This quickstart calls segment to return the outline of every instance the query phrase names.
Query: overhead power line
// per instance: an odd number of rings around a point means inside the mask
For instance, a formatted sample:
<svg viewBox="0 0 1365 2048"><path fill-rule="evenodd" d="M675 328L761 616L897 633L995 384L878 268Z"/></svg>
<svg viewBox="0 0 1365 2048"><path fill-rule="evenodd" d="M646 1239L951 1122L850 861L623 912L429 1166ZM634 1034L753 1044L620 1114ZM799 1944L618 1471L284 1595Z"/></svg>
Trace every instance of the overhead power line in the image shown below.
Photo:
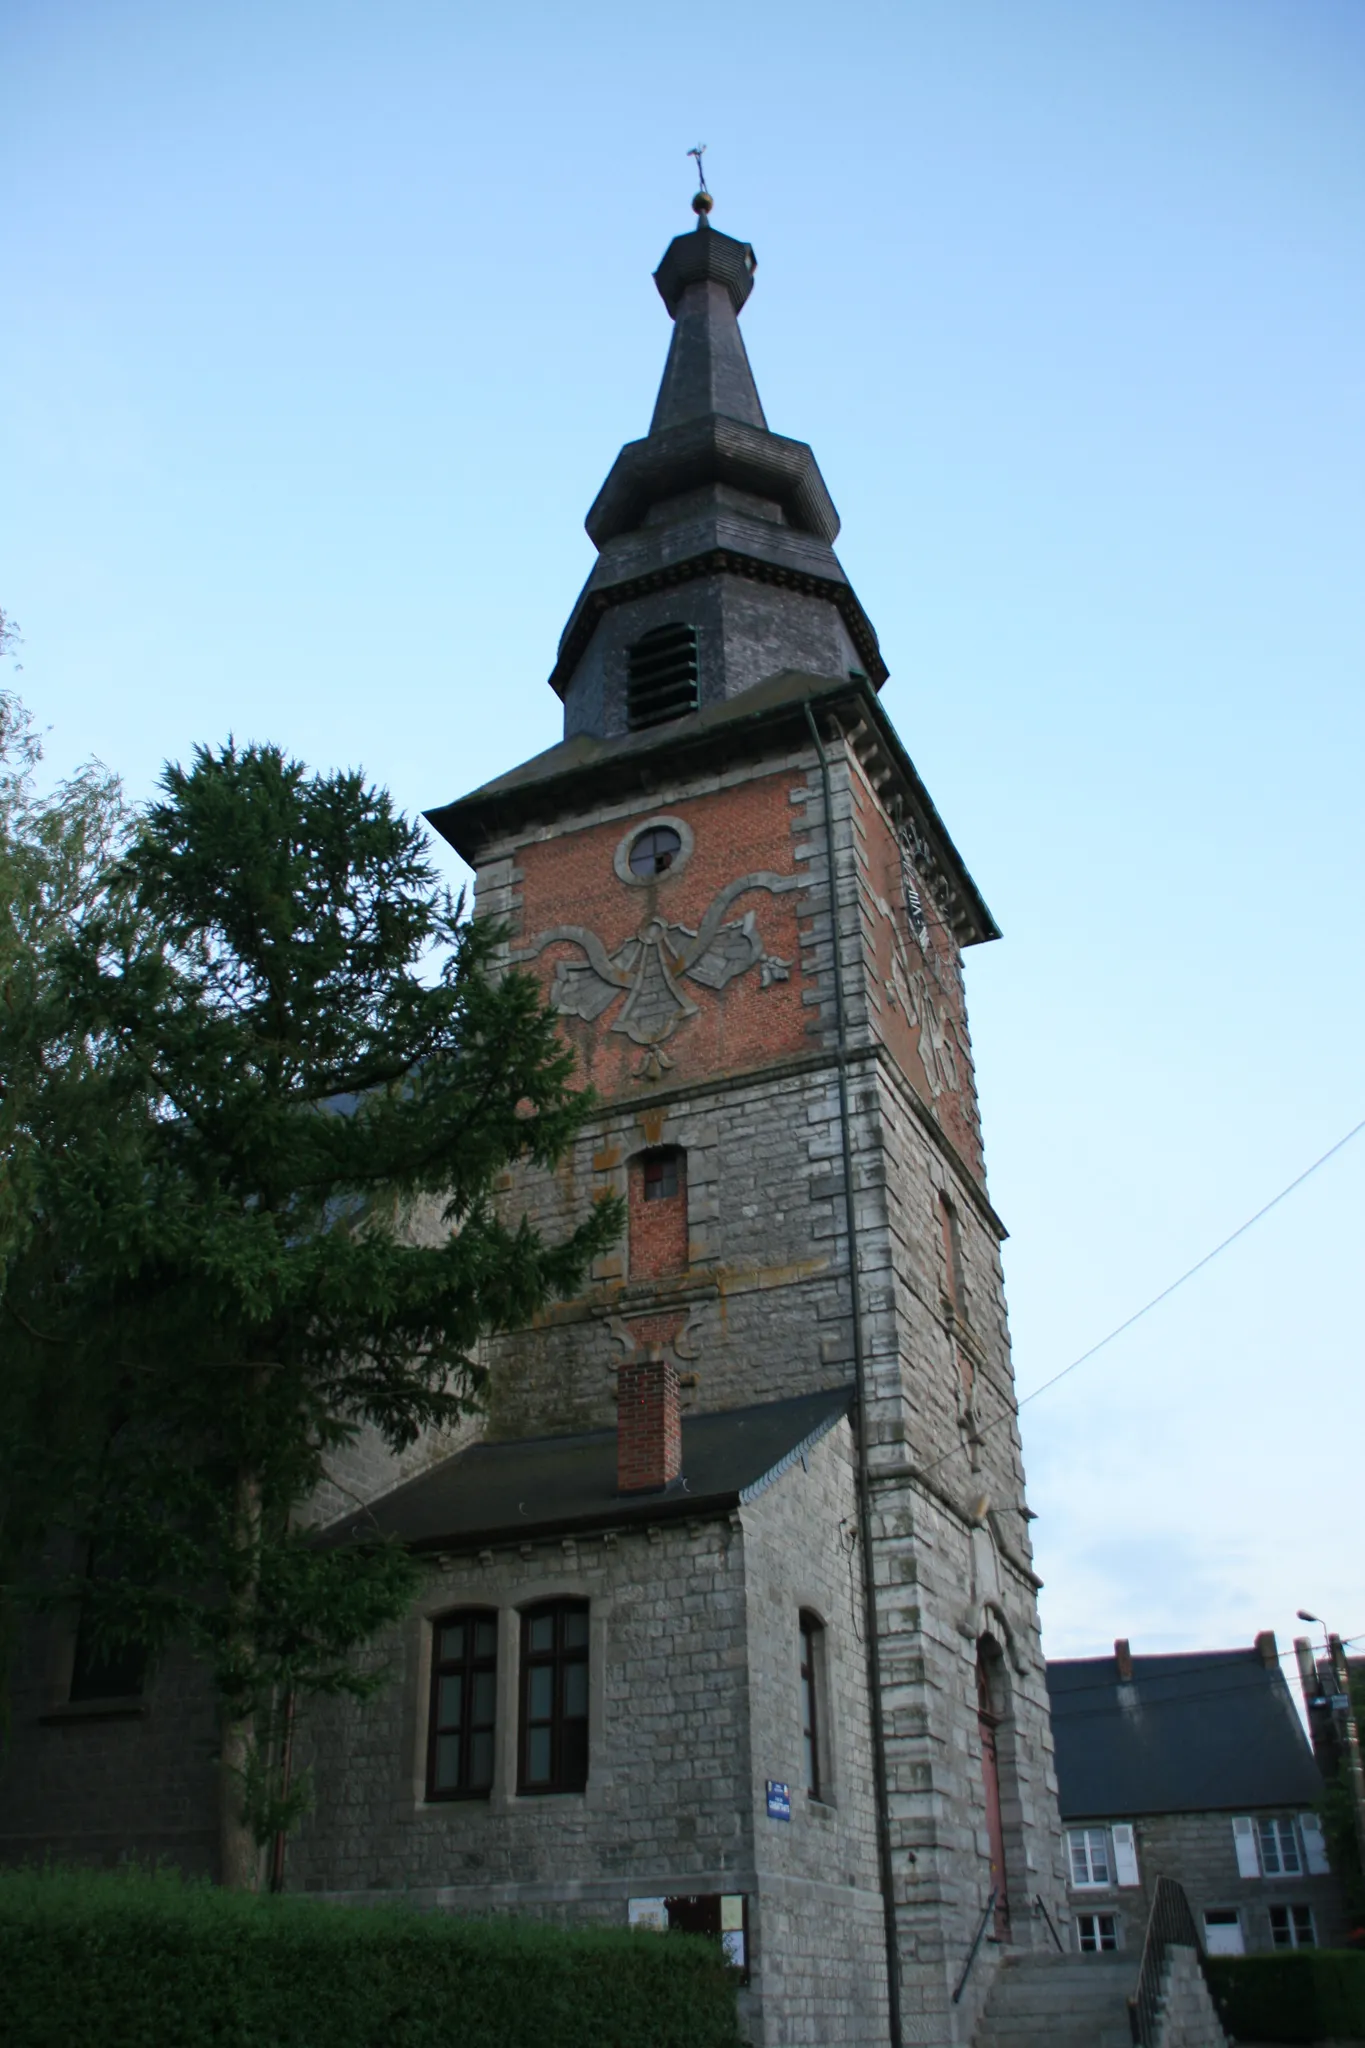
<svg viewBox="0 0 1365 2048"><path fill-rule="evenodd" d="M1365 1118L1360 1121L1227 1236L1168 1285L1070 1363L1019 1400L1016 1405L976 1432L978 1440L1011 1421L1020 1409L1048 1391L1093 1358L1198 1274L1314 1175L1324 1165L1365 1129ZM964 1450L964 1446L956 1446L915 1470L925 1475Z"/></svg>
<svg viewBox="0 0 1365 2048"><path fill-rule="evenodd" d="M1091 1359L1173 1294L1226 1250L1309 1179L1321 1167L1365 1129L1364 1118L1218 1244L1167 1286L1072 1362L1021 1399L1017 1406L1027 1405Z"/></svg>

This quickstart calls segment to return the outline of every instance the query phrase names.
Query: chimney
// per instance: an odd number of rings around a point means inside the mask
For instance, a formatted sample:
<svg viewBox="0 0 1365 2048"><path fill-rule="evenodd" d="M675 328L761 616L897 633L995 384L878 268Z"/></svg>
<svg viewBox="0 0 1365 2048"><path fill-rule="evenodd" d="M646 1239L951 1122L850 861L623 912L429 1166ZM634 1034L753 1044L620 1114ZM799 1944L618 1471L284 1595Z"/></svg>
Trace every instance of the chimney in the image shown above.
<svg viewBox="0 0 1365 2048"><path fill-rule="evenodd" d="M671 1362L647 1355L628 1360L618 1369L618 1492L631 1493L662 1490L681 1473L681 1431L678 1372Z"/></svg>
<svg viewBox="0 0 1365 2048"><path fill-rule="evenodd" d="M1115 1639L1114 1650L1119 1682L1124 1683L1132 1683L1133 1670L1129 1639Z"/></svg>
<svg viewBox="0 0 1365 2048"><path fill-rule="evenodd" d="M1260 1631L1255 1638L1254 1646L1261 1658L1263 1665L1268 1669L1275 1669L1278 1664L1277 1638L1274 1631Z"/></svg>

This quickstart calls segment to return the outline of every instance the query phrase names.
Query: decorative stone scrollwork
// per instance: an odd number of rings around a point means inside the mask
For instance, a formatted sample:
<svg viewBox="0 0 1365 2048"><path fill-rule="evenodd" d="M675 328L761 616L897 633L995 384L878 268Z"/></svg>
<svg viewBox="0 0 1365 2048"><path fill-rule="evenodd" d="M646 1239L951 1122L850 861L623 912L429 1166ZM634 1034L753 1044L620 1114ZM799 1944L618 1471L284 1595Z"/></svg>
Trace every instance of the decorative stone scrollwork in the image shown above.
<svg viewBox="0 0 1365 2048"><path fill-rule="evenodd" d="M739 897L754 889L778 895L800 887L803 879L756 871L738 878L719 890L696 929L654 916L610 956L596 934L582 925L560 925L543 932L515 958L523 962L536 957L550 944L563 941L578 946L585 958L557 963L549 1002L560 1014L595 1021L624 995L625 999L608 1028L651 1050L645 1064L660 1069L670 1064L657 1050L699 1007L682 985L685 981L716 992L756 967L762 988L790 978L791 962L766 952L752 908L730 921L725 914Z"/></svg>

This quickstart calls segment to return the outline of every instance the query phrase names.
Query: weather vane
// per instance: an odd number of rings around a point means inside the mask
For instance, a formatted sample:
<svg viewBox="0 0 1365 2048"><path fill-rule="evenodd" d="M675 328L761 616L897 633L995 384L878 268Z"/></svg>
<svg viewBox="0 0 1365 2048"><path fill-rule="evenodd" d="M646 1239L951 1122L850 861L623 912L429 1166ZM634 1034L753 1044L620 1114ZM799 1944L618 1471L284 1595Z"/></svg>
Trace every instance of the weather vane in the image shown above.
<svg viewBox="0 0 1365 2048"><path fill-rule="evenodd" d="M700 219L704 219L712 209L713 200L706 183L702 161L707 145L701 144L688 150L687 155L696 161L698 180L698 190L692 201L693 210L697 213Z"/></svg>

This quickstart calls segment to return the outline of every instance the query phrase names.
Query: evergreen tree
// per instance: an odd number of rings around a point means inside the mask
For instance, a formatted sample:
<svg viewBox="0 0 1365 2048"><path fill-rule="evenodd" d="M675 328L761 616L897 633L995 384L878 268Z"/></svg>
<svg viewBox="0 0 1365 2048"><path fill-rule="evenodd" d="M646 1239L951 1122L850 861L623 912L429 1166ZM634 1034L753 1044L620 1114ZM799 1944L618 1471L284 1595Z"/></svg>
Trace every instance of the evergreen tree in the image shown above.
<svg viewBox="0 0 1365 2048"><path fill-rule="evenodd" d="M22 1560L39 1545L87 1444L100 1436L96 1388L81 1383L74 1360L64 1374L54 1369L53 1347L40 1342L22 1314L24 1301L45 1288L53 1247L39 1210L38 1101L64 1098L70 1118L95 1118L99 1090L82 1038L49 1028L56 1006L54 980L56 956L99 902L103 872L126 832L128 817L117 779L93 762L44 797L36 787L41 748L30 714L14 694L0 690L0 1291L0 1615L0 1718L8 1694L4 1682L16 1615L15 1587ZM13 652L14 631L0 612L0 655Z"/></svg>
<svg viewBox="0 0 1365 2048"><path fill-rule="evenodd" d="M30 1119L38 1211L50 1222L52 1253L14 1307L39 1347L100 1388L109 1423L80 1480L73 1521L102 1567L79 1587L86 1623L105 1644L188 1642L210 1668L222 1702L222 1881L240 1888L256 1883L262 1843L284 1817L272 1778L272 1716L284 1695L369 1689L351 1653L410 1603L417 1568L397 1545L318 1549L299 1520L328 1475L328 1459L368 1425L396 1450L465 1413L479 1392L478 1339L574 1289L622 1225L615 1201L557 1245L495 1211L494 1181L518 1157L553 1163L578 1128L586 1106L550 1013L529 977L489 972L497 933L462 918L434 877L422 833L355 772L315 777L271 747L228 747L165 771L161 792L108 877L101 908L60 948L48 1036L85 1052L92 1118L56 1089L38 1092Z"/></svg>

